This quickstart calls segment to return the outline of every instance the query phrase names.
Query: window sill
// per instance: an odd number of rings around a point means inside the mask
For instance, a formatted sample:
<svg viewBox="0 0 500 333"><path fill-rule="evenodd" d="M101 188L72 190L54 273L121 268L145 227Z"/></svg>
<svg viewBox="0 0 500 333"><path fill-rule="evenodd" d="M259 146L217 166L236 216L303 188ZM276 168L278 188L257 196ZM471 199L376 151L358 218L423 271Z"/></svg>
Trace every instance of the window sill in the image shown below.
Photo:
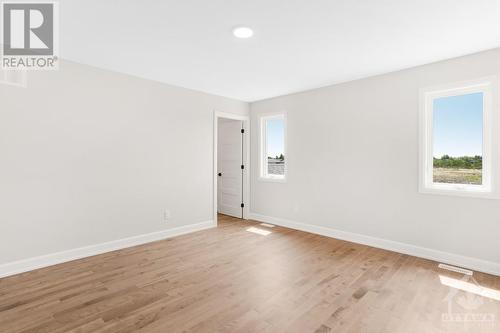
<svg viewBox="0 0 500 333"><path fill-rule="evenodd" d="M449 196L470 197L475 198L496 199L500 199L490 188L478 186L466 186L454 185L452 184L448 185L444 184L444 185L421 186L419 190L420 194L425 194L444 195Z"/></svg>
<svg viewBox="0 0 500 333"><path fill-rule="evenodd" d="M286 177L262 177L262 176L258 178L259 181L266 182L284 183L286 183Z"/></svg>

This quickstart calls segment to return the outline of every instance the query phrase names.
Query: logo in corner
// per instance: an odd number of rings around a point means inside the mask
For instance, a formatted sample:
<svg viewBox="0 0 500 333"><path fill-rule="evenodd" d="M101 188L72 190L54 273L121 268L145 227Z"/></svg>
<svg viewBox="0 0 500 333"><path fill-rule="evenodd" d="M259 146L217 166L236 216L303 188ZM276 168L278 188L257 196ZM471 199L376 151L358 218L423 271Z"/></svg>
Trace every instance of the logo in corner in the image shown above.
<svg viewBox="0 0 500 333"><path fill-rule="evenodd" d="M489 328L497 327L495 313L480 311L483 307L487 310L486 299L490 302L498 298L498 291L481 286L472 276L464 275L461 279L457 279L445 276L440 276L441 283L450 287L448 294L443 301L447 303L448 312L443 312L441 318L443 323L467 326L469 329ZM487 296L494 296L492 299Z"/></svg>
<svg viewBox="0 0 500 333"><path fill-rule="evenodd" d="M54 2L32 2L28 3L14 2L3 2L1 5L2 11L1 15L2 21L2 56L1 67L5 70L53 70L58 69L58 3Z"/></svg>

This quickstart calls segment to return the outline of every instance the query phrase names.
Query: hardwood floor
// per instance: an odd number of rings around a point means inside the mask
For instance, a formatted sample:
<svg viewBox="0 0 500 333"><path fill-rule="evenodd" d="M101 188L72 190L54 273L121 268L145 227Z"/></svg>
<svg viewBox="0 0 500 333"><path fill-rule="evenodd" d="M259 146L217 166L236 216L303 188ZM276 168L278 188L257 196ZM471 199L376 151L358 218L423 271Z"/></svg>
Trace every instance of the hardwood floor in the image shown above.
<svg viewBox="0 0 500 333"><path fill-rule="evenodd" d="M463 279L463 275L439 269L435 262L280 227L269 228L256 223L221 216L217 228L109 253L30 272L0 280L0 332L93 332L394 332L500 332L500 278L474 272L475 281ZM449 310L455 319L468 319L468 323L446 320ZM451 288L447 285L468 289L485 297Z"/></svg>

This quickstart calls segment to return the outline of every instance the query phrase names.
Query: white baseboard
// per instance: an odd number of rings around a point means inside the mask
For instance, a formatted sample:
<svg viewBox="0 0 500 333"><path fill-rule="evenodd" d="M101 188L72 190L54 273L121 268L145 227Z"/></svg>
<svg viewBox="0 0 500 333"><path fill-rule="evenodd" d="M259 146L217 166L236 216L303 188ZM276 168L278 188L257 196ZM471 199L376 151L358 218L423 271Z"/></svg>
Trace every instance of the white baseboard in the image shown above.
<svg viewBox="0 0 500 333"><path fill-rule="evenodd" d="M290 228L329 237L366 245L391 251L414 256L461 267L494 275L500 276L500 263L488 261L427 248L385 239L378 238L360 234L333 229L325 227L297 222L279 218L271 217L255 213L250 213L249 219Z"/></svg>
<svg viewBox="0 0 500 333"><path fill-rule="evenodd" d="M0 278L17 274L53 265L87 257L130 247L173 237L194 232L211 228L217 226L213 220L185 226L183 226L169 229L151 233L112 241L83 247L41 256L8 263L0 265Z"/></svg>

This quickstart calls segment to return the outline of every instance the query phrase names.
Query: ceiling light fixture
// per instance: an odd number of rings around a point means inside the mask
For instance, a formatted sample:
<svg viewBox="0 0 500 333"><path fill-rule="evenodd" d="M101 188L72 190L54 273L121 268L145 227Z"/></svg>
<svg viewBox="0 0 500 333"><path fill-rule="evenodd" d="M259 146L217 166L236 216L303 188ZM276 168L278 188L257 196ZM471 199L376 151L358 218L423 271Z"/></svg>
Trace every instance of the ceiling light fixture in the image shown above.
<svg viewBox="0 0 500 333"><path fill-rule="evenodd" d="M253 36L253 31L251 28L241 26L243 27L238 27L233 29L233 34L235 37L244 39L249 38Z"/></svg>

